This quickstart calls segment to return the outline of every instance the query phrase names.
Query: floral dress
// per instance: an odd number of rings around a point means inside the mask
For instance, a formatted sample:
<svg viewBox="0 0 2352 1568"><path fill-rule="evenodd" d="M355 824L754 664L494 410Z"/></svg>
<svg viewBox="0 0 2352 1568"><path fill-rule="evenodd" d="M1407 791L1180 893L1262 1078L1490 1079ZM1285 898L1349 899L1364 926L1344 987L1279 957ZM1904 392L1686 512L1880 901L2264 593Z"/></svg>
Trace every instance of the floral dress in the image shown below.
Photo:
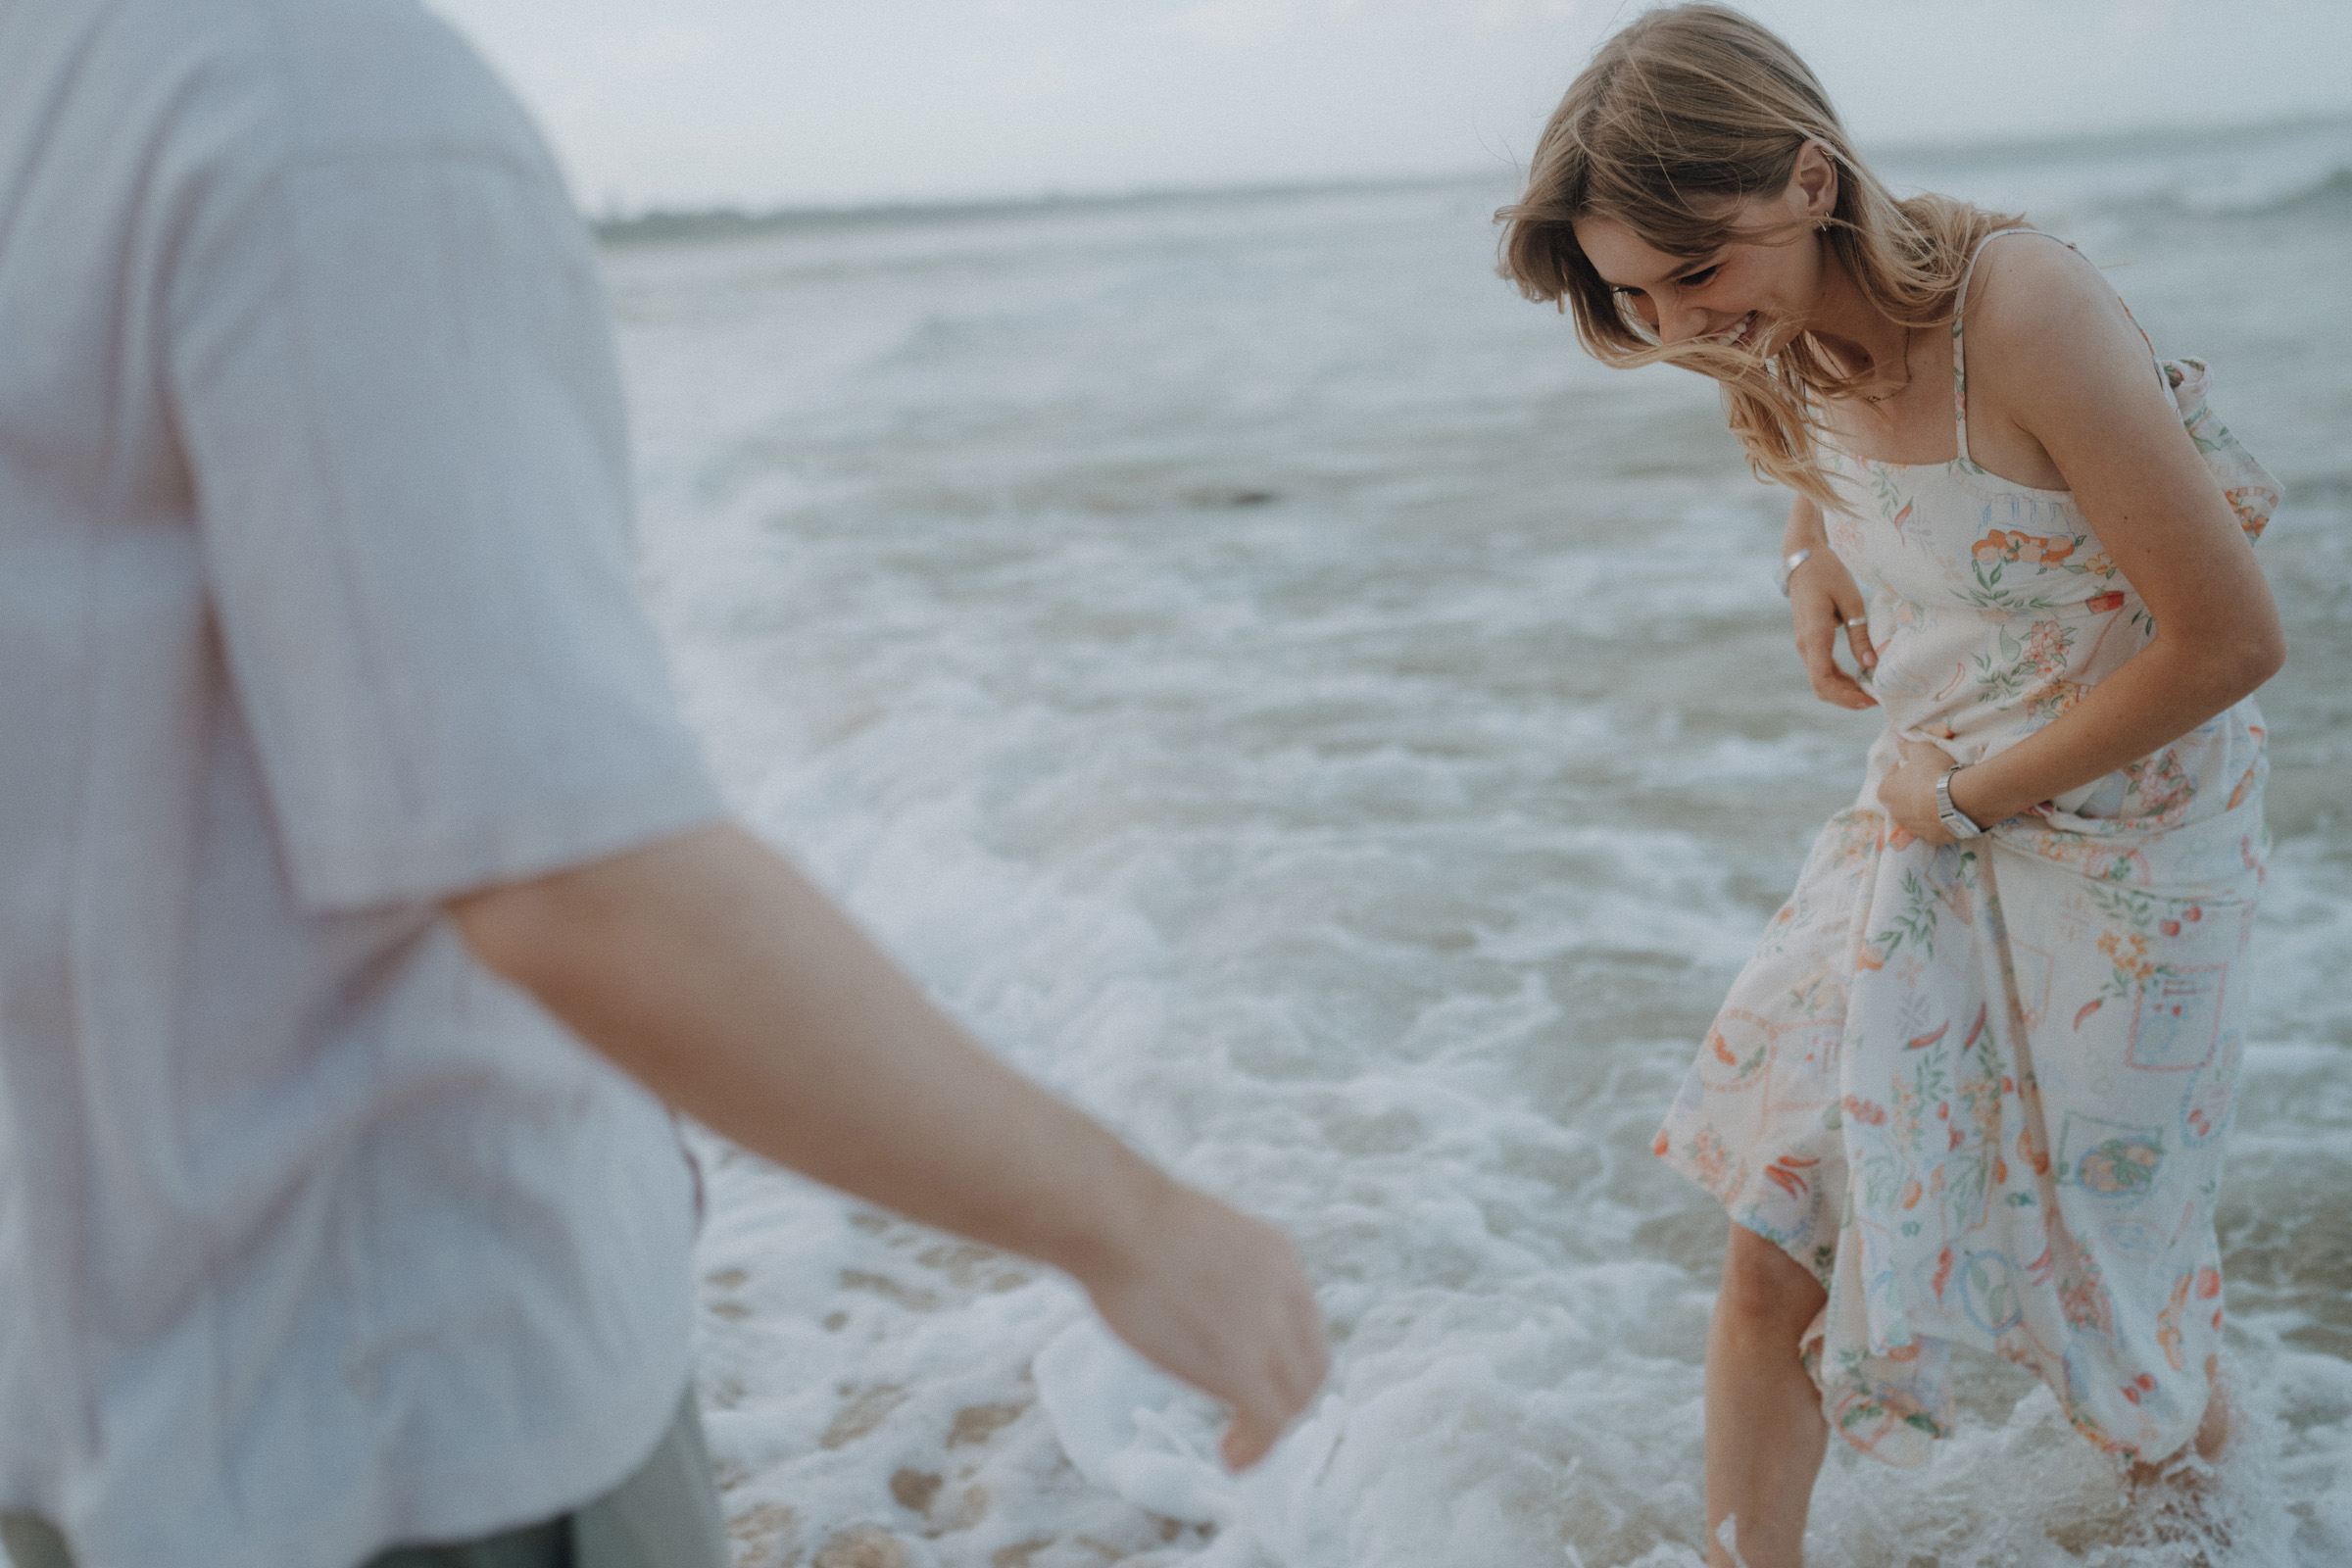
<svg viewBox="0 0 2352 1568"><path fill-rule="evenodd" d="M1833 1430L1854 1446L1896 1464L1917 1465L1952 1422L1949 1348L1969 1345L2031 1368L2050 1386L2076 1428L2112 1455L2157 1460L2188 1442L2206 1406L2223 1319L2213 1217L2243 1047L2247 945L2265 859L2263 720L2250 698L2140 760L1966 842L1932 849L1890 823L1877 803L1901 736L1936 744L1962 763L1998 754L2060 714L2153 637L2151 617L2067 492L2022 487L1968 458L1961 319L1952 322L1958 458L1946 465L1895 466L1832 454L1830 468L1858 504L1830 521L1830 544L1869 596L1875 692L1886 717L1856 805L1833 817L1710 1030L1655 1143L1656 1152L1809 1269L1829 1295L1801 1345ZM2279 498L2276 483L2206 409L2204 365L2159 363L2184 422L2248 535L2258 534Z"/></svg>

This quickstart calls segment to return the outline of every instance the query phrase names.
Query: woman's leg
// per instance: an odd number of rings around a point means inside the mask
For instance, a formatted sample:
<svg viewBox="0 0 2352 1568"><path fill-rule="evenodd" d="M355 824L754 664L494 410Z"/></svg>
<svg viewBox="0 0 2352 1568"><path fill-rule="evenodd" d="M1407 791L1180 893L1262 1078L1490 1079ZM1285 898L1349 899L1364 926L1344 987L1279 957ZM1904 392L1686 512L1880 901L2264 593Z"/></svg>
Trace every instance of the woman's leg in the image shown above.
<svg viewBox="0 0 2352 1568"><path fill-rule="evenodd" d="M1828 1433L1819 1391L1799 1361L1799 1338L1823 1305L1827 1295L1810 1274L1777 1246L1735 1222L1726 1253L1723 1281L1708 1337L1705 1377L1704 1449L1710 1568L1738 1568L1719 1536L1725 1518L1734 1518L1740 1561L1746 1568L1799 1568L1810 1494L1825 1454Z"/></svg>
<svg viewBox="0 0 2352 1568"><path fill-rule="evenodd" d="M2228 1386L2217 1375L2211 1380L2209 1400L2194 1441L2200 1457L2208 1461L2216 1459L2226 1445L2230 1435L2231 1410Z"/></svg>
<svg viewBox="0 0 2352 1568"><path fill-rule="evenodd" d="M2217 1460L2230 1437L2231 1408L2228 1387L2216 1374L2211 1381L2209 1400L2193 1440L2194 1448L2199 1458L2209 1463ZM2161 1462L2136 1462L2130 1468L2129 1479L2133 1491L2159 1483L2172 1459Z"/></svg>

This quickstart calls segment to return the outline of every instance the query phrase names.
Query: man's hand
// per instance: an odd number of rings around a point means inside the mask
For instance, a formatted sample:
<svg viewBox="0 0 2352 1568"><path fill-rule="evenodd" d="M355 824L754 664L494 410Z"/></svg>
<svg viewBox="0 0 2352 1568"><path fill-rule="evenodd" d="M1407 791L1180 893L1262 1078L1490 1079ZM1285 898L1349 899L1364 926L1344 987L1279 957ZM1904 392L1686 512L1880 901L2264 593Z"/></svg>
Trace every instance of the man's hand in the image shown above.
<svg viewBox="0 0 2352 1568"><path fill-rule="evenodd" d="M1262 1458L1323 1383L1328 1367L1318 1308L1299 1272L1291 1244L1280 1232L1186 1188L1171 1186L1150 1249L1133 1260L1129 1270L1088 1282L1097 1309L1115 1332L1166 1371L1221 1398L1235 1413L1221 1446L1226 1464L1241 1470Z"/></svg>
<svg viewBox="0 0 2352 1568"><path fill-rule="evenodd" d="M1826 548L1826 539L1790 575L1788 582L1797 651L1801 656L1813 693L1821 700L1853 710L1877 706L1876 699L1837 663L1834 654L1838 626L1844 626L1857 667L1865 672L1875 669L1877 659L1867 628L1867 602L1842 563Z"/></svg>
<svg viewBox="0 0 2352 1568"><path fill-rule="evenodd" d="M1320 1386L1326 1368L1317 1308L1293 1250L1278 1231L1171 1181L1096 1123L975 1046L792 865L740 828L715 825L561 873L454 900L448 911L482 963L532 994L584 1040L673 1106L759 1154L905 1215L1063 1268L1087 1288L1111 1327L1149 1358L1235 1409L1225 1454L1237 1466L1260 1458Z"/></svg>

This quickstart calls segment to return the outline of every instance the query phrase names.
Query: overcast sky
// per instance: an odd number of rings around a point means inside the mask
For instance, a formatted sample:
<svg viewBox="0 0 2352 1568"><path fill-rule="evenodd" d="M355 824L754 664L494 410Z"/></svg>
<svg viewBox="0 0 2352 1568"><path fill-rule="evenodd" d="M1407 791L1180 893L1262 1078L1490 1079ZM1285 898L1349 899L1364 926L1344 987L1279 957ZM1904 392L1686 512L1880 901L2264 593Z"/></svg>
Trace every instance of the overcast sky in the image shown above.
<svg viewBox="0 0 2352 1568"><path fill-rule="evenodd" d="M558 145L583 204L595 210L733 204L751 206L1091 192L1467 172L1523 161L1550 107L1598 40L1643 7L1635 0L427 0L473 38L517 87ZM1788 38L1819 72L1862 141L1975 140L2049 132L2352 113L2352 2L2329 0L1755 0L1745 8Z"/></svg>

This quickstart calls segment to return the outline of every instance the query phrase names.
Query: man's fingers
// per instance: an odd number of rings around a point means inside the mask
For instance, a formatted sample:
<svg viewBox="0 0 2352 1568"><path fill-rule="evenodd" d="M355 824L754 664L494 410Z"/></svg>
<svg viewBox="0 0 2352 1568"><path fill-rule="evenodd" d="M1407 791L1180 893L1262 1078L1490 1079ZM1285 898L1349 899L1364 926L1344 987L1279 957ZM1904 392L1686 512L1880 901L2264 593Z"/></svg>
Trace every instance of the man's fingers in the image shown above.
<svg viewBox="0 0 2352 1568"><path fill-rule="evenodd" d="M1320 1346L1287 1346L1263 1383L1250 1390L1249 1396L1235 1406L1235 1417L1220 1447L1227 1465L1235 1470L1246 1469L1262 1459L1302 1413L1324 1382L1328 1365Z"/></svg>
<svg viewBox="0 0 2352 1568"><path fill-rule="evenodd" d="M1322 1388L1330 1373L1329 1353L1322 1332L1319 1310L1309 1298L1295 1328L1295 1352L1292 1359L1293 1381L1287 1386L1296 1398L1296 1409L1302 1409Z"/></svg>
<svg viewBox="0 0 2352 1568"><path fill-rule="evenodd" d="M1255 1464L1269 1452L1282 1431L1281 1425L1269 1425L1261 1418L1246 1410L1238 1413L1221 1442L1220 1452L1228 1468L1236 1471L1245 1470Z"/></svg>
<svg viewBox="0 0 2352 1568"><path fill-rule="evenodd" d="M1321 1387L1328 1364L1319 1307L1291 1242L1280 1231L1196 1192L1177 1188L1157 1244L1135 1258L1133 1271L1113 1278L1094 1298L1108 1325L1149 1360L1226 1404L1234 1419L1219 1447L1226 1464L1240 1470L1261 1460Z"/></svg>
<svg viewBox="0 0 2352 1568"><path fill-rule="evenodd" d="M1328 1377L1328 1356L1320 1327L1320 1315L1310 1295L1302 1292L1293 1305L1290 1331L1269 1354L1265 1376L1232 1401L1235 1415L1220 1447L1228 1467L1244 1470L1263 1458L1309 1404Z"/></svg>

